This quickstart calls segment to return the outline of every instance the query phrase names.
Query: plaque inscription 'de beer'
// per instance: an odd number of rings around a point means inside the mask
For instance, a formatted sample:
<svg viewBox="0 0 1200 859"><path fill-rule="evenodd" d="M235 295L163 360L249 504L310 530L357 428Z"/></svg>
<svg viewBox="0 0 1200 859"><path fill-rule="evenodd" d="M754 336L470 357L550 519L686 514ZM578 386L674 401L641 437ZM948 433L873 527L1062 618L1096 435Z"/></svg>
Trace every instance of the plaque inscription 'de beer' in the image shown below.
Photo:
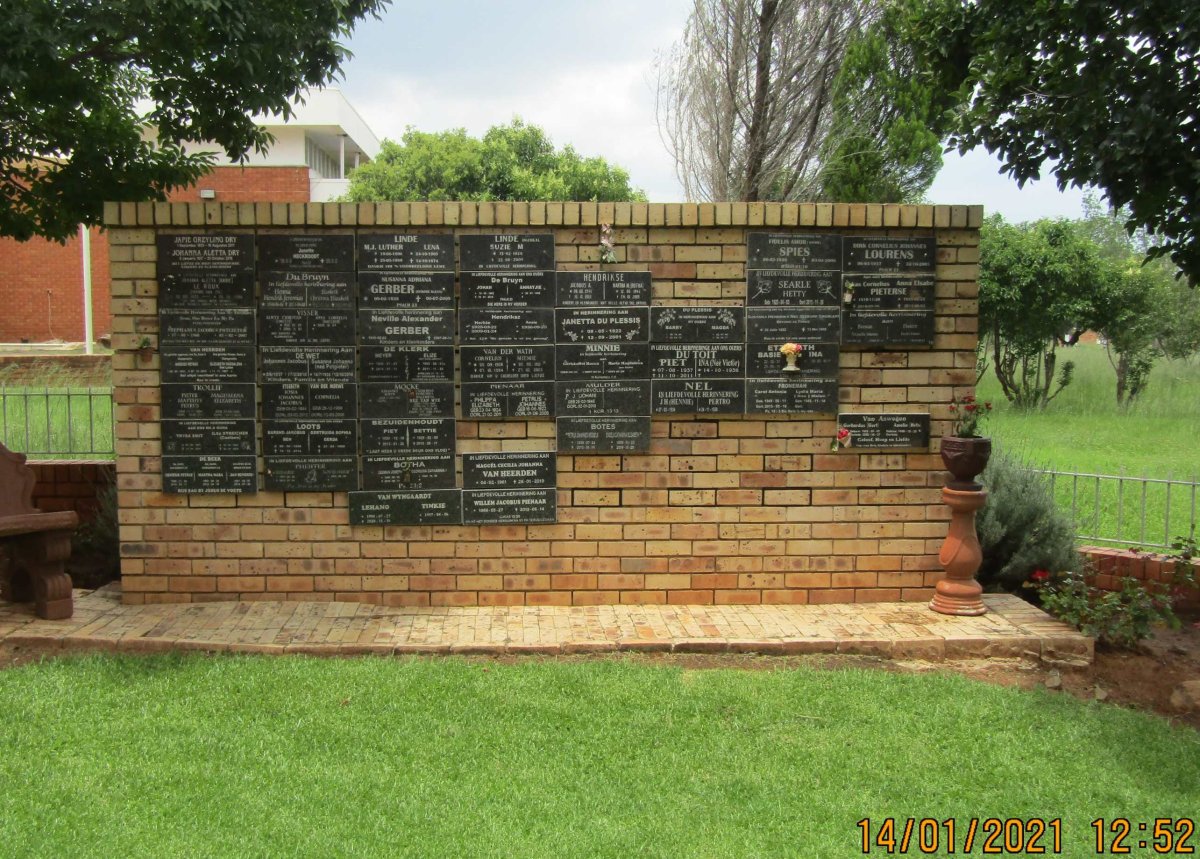
<svg viewBox="0 0 1200 859"><path fill-rule="evenodd" d="M850 430L850 439L848 447L874 449L913 448L928 449L930 438L930 415L926 413L842 413L838 415L838 426Z"/></svg>

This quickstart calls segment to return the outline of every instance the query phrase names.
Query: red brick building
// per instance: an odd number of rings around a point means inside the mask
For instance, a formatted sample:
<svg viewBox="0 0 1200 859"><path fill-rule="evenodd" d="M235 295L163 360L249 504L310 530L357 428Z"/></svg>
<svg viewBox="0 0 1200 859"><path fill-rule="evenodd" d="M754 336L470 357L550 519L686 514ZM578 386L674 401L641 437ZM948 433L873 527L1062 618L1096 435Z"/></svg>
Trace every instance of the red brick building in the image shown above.
<svg viewBox="0 0 1200 859"><path fill-rule="evenodd" d="M276 139L268 153L251 155L244 165L221 163L195 185L172 193L168 199L180 202L215 200L223 202L303 202L332 200L344 194L348 186L346 175L355 165L369 160L379 151L378 139L338 90L331 89L311 93L288 121L276 115L260 118ZM36 238L23 243L0 237L0 343L81 342L85 339L84 300L84 251L79 236L61 244ZM110 250L103 230L90 229L90 264L92 279L93 340L111 332L109 272ZM213 146L192 147L211 150Z"/></svg>

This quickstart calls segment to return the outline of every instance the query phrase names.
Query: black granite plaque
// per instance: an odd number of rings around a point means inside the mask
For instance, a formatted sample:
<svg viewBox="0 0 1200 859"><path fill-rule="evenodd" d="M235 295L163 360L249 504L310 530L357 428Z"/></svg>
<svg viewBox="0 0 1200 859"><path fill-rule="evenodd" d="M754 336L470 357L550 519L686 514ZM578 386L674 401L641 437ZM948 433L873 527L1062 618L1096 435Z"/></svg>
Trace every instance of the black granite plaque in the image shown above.
<svg viewBox="0 0 1200 859"><path fill-rule="evenodd" d="M161 385L161 417L166 420L173 419L203 419L226 420L255 417L255 386L251 384L205 383L177 383Z"/></svg>
<svg viewBox="0 0 1200 859"><path fill-rule="evenodd" d="M459 335L461 344L519 344L552 343L554 338L554 311L550 308L471 308L463 307L459 314Z"/></svg>
<svg viewBox="0 0 1200 859"><path fill-rule="evenodd" d="M502 273L474 273L464 270L461 276L461 306L469 307L552 307L554 303L554 271L542 271Z"/></svg>
<svg viewBox="0 0 1200 859"><path fill-rule="evenodd" d="M451 453L455 450L456 432L454 419L362 419L361 424L362 452L364 456L393 456L418 452L429 453Z"/></svg>
<svg viewBox="0 0 1200 859"><path fill-rule="evenodd" d="M739 414L745 412L745 379L683 379L679 380L654 380L653 385L652 410L654 414Z"/></svg>
<svg viewBox="0 0 1200 859"><path fill-rule="evenodd" d="M650 414L651 382L645 379L628 380L595 380L561 381L556 383L555 413L559 415L626 416L642 416Z"/></svg>
<svg viewBox="0 0 1200 859"><path fill-rule="evenodd" d="M161 424L162 450L164 456L187 455L255 456L256 451L256 427L254 419L238 419L234 420L164 420Z"/></svg>
<svg viewBox="0 0 1200 859"><path fill-rule="evenodd" d="M466 235L460 236L461 270L465 272L553 270L555 266L553 234L549 233L531 234Z"/></svg>
<svg viewBox="0 0 1200 859"><path fill-rule="evenodd" d="M560 380L595 379L643 379L648 377L650 345L644 343L603 343L559 344L556 348L556 378Z"/></svg>
<svg viewBox="0 0 1200 859"><path fill-rule="evenodd" d="M350 493L350 524L355 525L430 524L454 525L462 523L461 489L435 489L423 491L363 491Z"/></svg>
<svg viewBox="0 0 1200 859"><path fill-rule="evenodd" d="M748 379L746 385L746 414L835 413L838 407L838 381L834 379L806 379L781 378L777 379Z"/></svg>
<svg viewBox="0 0 1200 859"><path fill-rule="evenodd" d="M389 456L367 456L362 459L362 488L368 490L399 489L417 490L454 488L456 478L454 451Z"/></svg>
<svg viewBox="0 0 1200 859"><path fill-rule="evenodd" d="M746 348L747 376L764 378L789 376L794 372L799 378L838 378L840 351L838 343L800 343L802 348L796 362L796 370L788 371L784 369L787 365L786 359L779 350L785 341L776 341L764 343L749 343Z"/></svg>
<svg viewBox="0 0 1200 859"><path fill-rule="evenodd" d="M352 420L325 420L321 421L263 421L263 451L265 456L297 457L312 456L357 456L357 423Z"/></svg>
<svg viewBox="0 0 1200 859"><path fill-rule="evenodd" d="M835 342L840 341L842 312L838 307L747 307L747 342L775 341L804 343Z"/></svg>
<svg viewBox="0 0 1200 859"><path fill-rule="evenodd" d="M463 489L484 489L551 488L556 485L557 470L557 460L554 452L516 452L463 454Z"/></svg>
<svg viewBox="0 0 1200 859"><path fill-rule="evenodd" d="M261 307L282 308L336 308L348 310L355 308L355 275L351 272L293 271L264 272L261 276Z"/></svg>
<svg viewBox="0 0 1200 859"><path fill-rule="evenodd" d="M291 491L306 492L329 491L353 491L359 489L357 459L353 456L267 456L264 462L264 488L269 491Z"/></svg>
<svg viewBox="0 0 1200 859"><path fill-rule="evenodd" d="M320 347L295 346L265 348L260 351L262 363L260 381L267 383L352 380L355 373L355 349L351 347Z"/></svg>
<svg viewBox="0 0 1200 859"><path fill-rule="evenodd" d="M533 417L548 417L554 414L553 382L465 383L461 385L462 401L462 415L464 419L479 419Z"/></svg>
<svg viewBox="0 0 1200 859"><path fill-rule="evenodd" d="M578 452L589 453L622 453L643 452L649 449L651 429L651 417L571 417L557 417L557 448L560 453Z"/></svg>
<svg viewBox="0 0 1200 859"><path fill-rule="evenodd" d="M389 346L403 344L452 344L454 339L454 311L449 309L364 309L359 311L359 334L362 345Z"/></svg>
<svg viewBox="0 0 1200 859"><path fill-rule="evenodd" d="M224 493L251 494L257 492L257 459L253 456L163 456L162 461L162 477L164 494L209 494Z"/></svg>
<svg viewBox="0 0 1200 859"><path fill-rule="evenodd" d="M840 270L842 261L842 239L840 235L784 233L749 232L747 269L775 269Z"/></svg>
<svg viewBox="0 0 1200 859"><path fill-rule="evenodd" d="M556 323L556 340L561 343L646 342L649 337L649 307L590 307L586 308L561 308L555 311Z"/></svg>
<svg viewBox="0 0 1200 859"><path fill-rule="evenodd" d="M358 237L358 265L360 271L450 271L454 270L454 239L453 234L371 233L360 233Z"/></svg>
<svg viewBox="0 0 1200 859"><path fill-rule="evenodd" d="M265 383L261 384L262 402L262 415L265 420L294 420L355 418L357 414L357 386L352 382L326 382L304 383L290 382L286 383Z"/></svg>
<svg viewBox="0 0 1200 859"><path fill-rule="evenodd" d="M201 345L223 344L232 345L255 345L255 317L253 309L176 310L164 309L159 311L160 327L160 344Z"/></svg>
<svg viewBox="0 0 1200 859"><path fill-rule="evenodd" d="M554 359L555 347L551 345L535 346L474 346L461 348L461 379L463 383L470 382L545 381L554 379Z"/></svg>
<svg viewBox="0 0 1200 859"><path fill-rule="evenodd" d="M454 304L454 274L452 270L444 272L360 272L358 276L358 303L360 308L400 308L407 307L452 308Z"/></svg>
<svg viewBox="0 0 1200 859"><path fill-rule="evenodd" d="M161 371L161 383L198 382L254 383L255 379L255 354L253 346L213 345L168 345L160 347Z"/></svg>
<svg viewBox="0 0 1200 859"><path fill-rule="evenodd" d="M881 310L923 312L933 315L935 311L935 282L932 276L911 277L892 275L848 275L844 282L844 290L850 300L844 306L848 312L873 311Z"/></svg>
<svg viewBox="0 0 1200 859"><path fill-rule="evenodd" d="M735 378L745 376L745 345L734 343L704 344L662 344L652 343L650 350L650 374L652 379Z"/></svg>
<svg viewBox="0 0 1200 859"><path fill-rule="evenodd" d="M850 447L886 449L897 448L915 448L928 449L930 438L930 417L929 413L881 414L841 413L838 417L839 426L850 430Z"/></svg>
<svg viewBox="0 0 1200 859"><path fill-rule="evenodd" d="M315 233L311 234L260 234L257 238L260 271L329 271L354 272L354 240L352 235L344 234Z"/></svg>
<svg viewBox="0 0 1200 859"><path fill-rule="evenodd" d="M930 273L934 272L936 257L936 242L932 237L923 238L846 237L843 242L843 272Z"/></svg>
<svg viewBox="0 0 1200 859"><path fill-rule="evenodd" d="M651 299L652 274L647 271L630 272L624 271L559 271L556 275L556 304L560 307L629 306L649 306Z"/></svg>
<svg viewBox="0 0 1200 859"><path fill-rule="evenodd" d="M361 348L360 379L364 382L405 381L454 381L454 346L438 346L412 345L408 346L365 346Z"/></svg>
<svg viewBox="0 0 1200 859"><path fill-rule="evenodd" d="M752 307L756 306L807 307L839 307L842 300L842 276L840 272L807 272L791 270L776 270L756 271L748 271L747 291L747 306Z"/></svg>
<svg viewBox="0 0 1200 859"><path fill-rule="evenodd" d="M232 235L226 234L198 233L194 234L158 234L157 239L157 275L159 283L158 304L162 309L198 309L228 307L252 308L254 303L254 238L247 234Z"/></svg>
<svg viewBox="0 0 1200 859"><path fill-rule="evenodd" d="M470 525L495 524L521 524L552 523L557 521L557 490L533 488L504 491L494 490L463 490L463 523Z"/></svg>
<svg viewBox="0 0 1200 859"><path fill-rule="evenodd" d="M293 346L330 346L353 347L355 343L355 314L353 310L329 308L265 308L260 311L260 344L263 348Z"/></svg>
<svg viewBox="0 0 1200 859"><path fill-rule="evenodd" d="M745 325L745 309L741 307L709 306L688 306L670 307L656 306L651 308L651 341L657 343L744 343L746 338Z"/></svg>
<svg viewBox="0 0 1200 859"><path fill-rule="evenodd" d="M844 315L842 330L842 343L853 345L921 345L928 346L933 344L935 333L935 319L933 313L896 311L861 311L849 310Z"/></svg>
<svg viewBox="0 0 1200 859"><path fill-rule="evenodd" d="M433 418L454 416L454 384L449 382L385 382L381 383L364 383L359 386L360 416L364 418Z"/></svg>

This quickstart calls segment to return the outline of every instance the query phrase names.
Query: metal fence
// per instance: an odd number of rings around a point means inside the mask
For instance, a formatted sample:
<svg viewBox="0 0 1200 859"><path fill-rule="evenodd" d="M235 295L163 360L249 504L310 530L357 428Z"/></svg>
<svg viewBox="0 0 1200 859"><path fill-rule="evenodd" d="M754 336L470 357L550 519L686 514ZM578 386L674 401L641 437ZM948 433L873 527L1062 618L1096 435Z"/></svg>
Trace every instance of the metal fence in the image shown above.
<svg viewBox="0 0 1200 859"><path fill-rule="evenodd" d="M114 423L115 413L112 388L106 387L79 387L14 385L0 384L0 441L11 450L27 454L30 460L101 461L114 459Z"/></svg>
<svg viewBox="0 0 1200 859"><path fill-rule="evenodd" d="M1172 477L1157 478L1034 469L1048 478L1050 489L1059 507L1070 512L1076 524L1077 536L1082 540L1103 544L1164 549L1178 538L1195 533L1200 485L1195 475L1188 479Z"/></svg>

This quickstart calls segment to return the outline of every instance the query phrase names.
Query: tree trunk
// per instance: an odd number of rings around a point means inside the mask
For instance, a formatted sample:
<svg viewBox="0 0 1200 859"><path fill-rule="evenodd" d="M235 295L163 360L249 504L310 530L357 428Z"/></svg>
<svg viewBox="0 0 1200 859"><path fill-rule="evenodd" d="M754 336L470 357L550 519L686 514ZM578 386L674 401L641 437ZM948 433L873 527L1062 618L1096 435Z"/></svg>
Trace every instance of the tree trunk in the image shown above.
<svg viewBox="0 0 1200 859"><path fill-rule="evenodd" d="M763 166L766 155L767 112L771 91L771 69L773 40L779 7L779 0L764 0L761 11L757 19L758 27L755 64L755 85L750 122L747 131L748 144L746 174L745 201L754 202L764 199L767 189L760 187L763 181Z"/></svg>

